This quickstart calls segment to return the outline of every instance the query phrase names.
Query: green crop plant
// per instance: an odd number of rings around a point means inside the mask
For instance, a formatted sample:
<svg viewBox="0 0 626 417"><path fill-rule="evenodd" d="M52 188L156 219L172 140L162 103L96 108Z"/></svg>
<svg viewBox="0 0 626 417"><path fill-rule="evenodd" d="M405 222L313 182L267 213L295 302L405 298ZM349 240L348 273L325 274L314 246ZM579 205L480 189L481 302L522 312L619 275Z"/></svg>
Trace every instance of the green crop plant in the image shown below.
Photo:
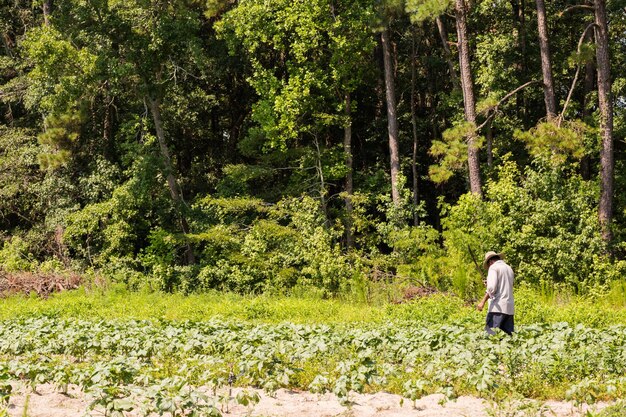
<svg viewBox="0 0 626 417"><path fill-rule="evenodd" d="M617 325L601 329L564 323L521 325L513 336L486 337L480 328L456 325L424 326L418 322L402 321L353 325L253 324L219 320L203 321L107 321L43 318L0 321L0 364L5 397L10 394L8 382L20 380L36 389L39 384L53 383L61 393L71 385L77 386L92 398L90 409L113 416L133 408L147 414L180 415L194 410L201 415L211 415L235 402L251 408L255 402L254 394L231 395L234 387L257 387L272 395L278 388L307 389L316 392L333 392L346 404L354 392L371 392L383 390L400 394L413 401L432 393L443 393L448 397L476 395L493 401L511 396L540 399L557 398L588 402L621 398L626 392L626 379L623 375L626 364L626 326Z"/></svg>
<svg viewBox="0 0 626 417"><path fill-rule="evenodd" d="M0 380L0 406L4 406L4 405L8 404L12 391L12 386L8 381L4 380Z"/></svg>

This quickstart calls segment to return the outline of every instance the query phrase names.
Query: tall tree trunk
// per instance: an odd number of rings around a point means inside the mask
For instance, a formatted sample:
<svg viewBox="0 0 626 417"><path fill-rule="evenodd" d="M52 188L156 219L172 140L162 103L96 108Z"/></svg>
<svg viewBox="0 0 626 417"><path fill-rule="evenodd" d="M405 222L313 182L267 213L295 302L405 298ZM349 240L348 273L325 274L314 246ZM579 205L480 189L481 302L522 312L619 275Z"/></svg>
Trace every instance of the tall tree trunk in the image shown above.
<svg viewBox="0 0 626 417"><path fill-rule="evenodd" d="M520 27L519 34L519 40L521 49L522 57L521 62L522 68L522 72L525 73L527 65L526 48L526 40L527 38L525 22L525 0L520 0L520 3L518 13L518 19Z"/></svg>
<svg viewBox="0 0 626 417"><path fill-rule="evenodd" d="M515 65L517 69L517 74L520 81L526 80L527 68L526 45L526 40L527 36L525 22L525 0L511 0L513 11L513 17L517 25L517 37L516 42L520 55L520 59ZM520 90L516 96L516 105L517 111L521 114L521 118L524 122L526 120L527 100L524 90Z"/></svg>
<svg viewBox="0 0 626 417"><path fill-rule="evenodd" d="M351 102L351 97L349 92L345 92L345 114L347 121L344 130L344 147L346 170L345 186L346 196L345 200L346 216L345 229L346 227L346 247L349 249L354 246L354 242L352 218L353 206L352 200L353 190L353 166L352 143L352 133Z"/></svg>
<svg viewBox="0 0 626 417"><path fill-rule="evenodd" d="M53 6L53 0L44 0L43 3L43 10L44 24L45 26L49 26L50 22L50 16L52 12Z"/></svg>
<svg viewBox="0 0 626 417"><path fill-rule="evenodd" d="M594 83L595 73L594 63L592 60L588 60L585 65L585 71L584 88L582 104L582 118L585 120L591 116L591 110L588 102L590 93L594 90ZM590 156L584 155L581 161L581 175L584 180L591 180ZM593 41L593 36L590 31L587 40Z"/></svg>
<svg viewBox="0 0 626 417"><path fill-rule="evenodd" d="M414 210L413 213L413 222L416 227L419 223L419 219L417 209L419 202L419 188L417 163L418 141L417 119L416 108L416 59L415 32L413 32L412 43L411 68L411 117L413 141L412 166L413 194L412 192Z"/></svg>
<svg viewBox="0 0 626 417"><path fill-rule="evenodd" d="M178 212L181 229L185 235L189 234L190 229L183 210L184 202L178 184L174 175L169 149L166 142L164 130L162 125L161 106L160 98L146 97L154 122L156 134L163 160L166 177L170 194ZM191 245L187 241L187 262L191 264L195 263L195 257Z"/></svg>
<svg viewBox="0 0 626 417"><path fill-rule="evenodd" d="M103 86L104 92L104 116L102 124L103 125L102 134L106 158L113 159L115 154L115 147L113 133L113 110L115 99L115 97L111 97L110 90L110 86L108 81L106 81Z"/></svg>
<svg viewBox="0 0 626 417"><path fill-rule="evenodd" d="M556 103L555 99L554 86L551 69L551 56L549 46L546 13L544 0L536 0L537 10L538 29L543 80L544 97L546 108L547 119L552 121L556 116Z"/></svg>
<svg viewBox="0 0 626 417"><path fill-rule="evenodd" d="M456 0L455 6L456 24L458 40L459 58L462 90L463 92L465 120L476 126L476 120L475 101L471 71L465 5L463 0ZM482 197L479 157L479 150L477 146L477 136L474 131L467 139L468 147L468 167L469 173L470 191L478 196Z"/></svg>
<svg viewBox="0 0 626 417"><path fill-rule="evenodd" d="M449 47L448 42L448 36L446 28L441 16L436 17L436 23L438 30L439 35L443 46L444 54L446 60L449 68L451 80L453 85L454 89L459 89L460 87L459 79L452 58L452 54Z"/></svg>
<svg viewBox="0 0 626 417"><path fill-rule="evenodd" d="M611 242L612 236L610 225L613 214L614 166L613 135L613 113L611 91L609 47L608 29L605 0L595 0L595 18L596 28L595 32L596 46L597 76L599 108L600 112L600 125L602 144L600 155L600 167L601 193L599 205L599 219L602 230L602 236L606 243Z"/></svg>
<svg viewBox="0 0 626 417"><path fill-rule="evenodd" d="M395 84L391 53L391 48L388 30L386 27L381 33L381 37L383 52L384 70L384 74L386 90L386 100L390 157L391 184L392 192L392 199L395 206L399 205L401 200L398 185L398 178L400 170L398 137L399 131L396 109Z"/></svg>
<svg viewBox="0 0 626 417"><path fill-rule="evenodd" d="M326 227L330 227L330 219L328 214L328 210L327 197L328 191L326 185L322 162L321 148L320 147L317 133L315 133L314 138L314 143L316 150L316 169L320 182L320 186L319 191L321 208L324 215L325 223Z"/></svg>
<svg viewBox="0 0 626 417"><path fill-rule="evenodd" d="M492 120L491 120L487 123L486 128L486 142L487 162L487 166L492 169L493 163L493 137Z"/></svg>

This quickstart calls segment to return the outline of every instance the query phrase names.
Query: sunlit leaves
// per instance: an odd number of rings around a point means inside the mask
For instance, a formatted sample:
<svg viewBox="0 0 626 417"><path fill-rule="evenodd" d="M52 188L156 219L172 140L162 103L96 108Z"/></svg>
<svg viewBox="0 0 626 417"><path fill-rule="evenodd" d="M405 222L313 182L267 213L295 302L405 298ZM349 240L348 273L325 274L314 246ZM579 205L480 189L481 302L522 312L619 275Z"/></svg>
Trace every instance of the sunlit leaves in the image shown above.
<svg viewBox="0 0 626 417"><path fill-rule="evenodd" d="M515 132L515 138L525 143L530 153L536 158L556 166L561 165L571 158L576 160L581 158L586 154L585 143L585 136L590 134L590 128L584 123L580 121L564 121L560 126L555 122L542 122L530 130L525 132L519 130Z"/></svg>
<svg viewBox="0 0 626 417"><path fill-rule="evenodd" d="M43 27L31 31L23 42L26 54L33 67L28 76L32 83L27 98L27 104L32 107L39 107L46 113L64 111L79 103L80 99L86 96L89 82L95 71L97 57L85 49L80 49L75 46L52 27Z"/></svg>
<svg viewBox="0 0 626 417"><path fill-rule="evenodd" d="M425 20L433 19L445 13L450 7L453 1L449 0L407 0L405 3L405 10L409 15L413 23L419 23Z"/></svg>
<svg viewBox="0 0 626 417"><path fill-rule="evenodd" d="M466 122L462 122L443 132L442 139L433 141L430 151L431 155L438 159L438 165L432 165L429 169L430 179L437 183L443 183L450 179L455 172L464 168L467 162L468 145L467 140L470 136L475 136L475 127L472 123ZM480 148L482 145L482 138L474 137L475 148Z"/></svg>
<svg viewBox="0 0 626 417"><path fill-rule="evenodd" d="M516 66L511 63L510 51L514 50L516 39L511 34L504 31L500 32L494 30L476 34L476 41L477 43L475 57L476 64L475 78L476 84L483 92L483 94L488 94L495 90L509 90L516 86L510 81L515 80L516 73Z"/></svg>
<svg viewBox="0 0 626 417"><path fill-rule="evenodd" d="M260 99L254 106L253 117L268 137L270 147L285 147L287 142L299 136L302 131L311 130L310 113L318 100L328 93L326 89L327 77L318 63L322 53L323 31L319 31L319 26L326 27L329 23L330 16L322 4L313 2L261 2L247 1L241 3L234 9L227 13L216 27L233 45L240 41L251 58L254 75L247 80L259 94Z"/></svg>
<svg viewBox="0 0 626 417"><path fill-rule="evenodd" d="M326 0L312 1L282 1L264 2L248 0L239 3L216 24L217 31L231 45L231 53L241 48L248 58L254 72L247 80L259 95L259 100L253 104L252 116L260 129L251 131L256 137L260 133L266 136L265 150L276 148L284 150L297 139L314 135L319 131L328 127L329 117L318 117L342 109L334 102L343 101L343 95L356 87L364 71L366 58L374 46L369 25L374 16L372 4L356 1L351 5L331 6Z"/></svg>
<svg viewBox="0 0 626 417"><path fill-rule="evenodd" d="M63 114L52 114L46 118L45 131L39 135L39 141L48 152L39 155L39 162L43 169L55 169L67 163L71 155L71 150L76 144L79 137L82 123L80 111L71 111Z"/></svg>
<svg viewBox="0 0 626 417"><path fill-rule="evenodd" d="M579 65L583 65L594 60L596 51L595 50L595 45L587 43L582 43L580 51L575 51L569 56L568 60L568 64L572 67Z"/></svg>
<svg viewBox="0 0 626 417"><path fill-rule="evenodd" d="M482 114L488 114L488 112L495 108L498 103L498 97L492 91L488 96L481 100L476 104L476 112Z"/></svg>

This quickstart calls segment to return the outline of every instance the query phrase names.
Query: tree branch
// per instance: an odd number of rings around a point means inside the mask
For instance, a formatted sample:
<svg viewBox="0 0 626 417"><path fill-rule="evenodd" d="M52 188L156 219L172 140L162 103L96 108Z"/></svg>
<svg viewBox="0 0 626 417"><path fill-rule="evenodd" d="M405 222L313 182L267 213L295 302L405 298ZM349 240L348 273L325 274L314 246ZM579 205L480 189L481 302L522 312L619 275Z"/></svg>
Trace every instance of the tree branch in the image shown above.
<svg viewBox="0 0 626 417"><path fill-rule="evenodd" d="M481 129L494 117L498 110L499 106L509 99L512 96L521 90L528 86L532 84L539 83L539 80L531 80L513 90L505 95L492 109L492 111L484 122L476 128L477 131Z"/></svg>
<svg viewBox="0 0 626 417"><path fill-rule="evenodd" d="M578 62L574 78L571 86L569 90L567 98L565 102L561 113L558 118L558 122L557 124L560 128L561 123L564 119L564 115L573 93L573 91L577 82L581 66ZM587 35L588 31L593 28L597 26L596 23L591 23L586 27L581 36L578 43L577 50L577 54L580 55L581 51L582 44Z"/></svg>
<svg viewBox="0 0 626 417"><path fill-rule="evenodd" d="M559 17L563 16L564 14L577 10L585 10L593 12L595 10L594 6L582 4L578 5L576 5L570 6L565 9L559 13Z"/></svg>

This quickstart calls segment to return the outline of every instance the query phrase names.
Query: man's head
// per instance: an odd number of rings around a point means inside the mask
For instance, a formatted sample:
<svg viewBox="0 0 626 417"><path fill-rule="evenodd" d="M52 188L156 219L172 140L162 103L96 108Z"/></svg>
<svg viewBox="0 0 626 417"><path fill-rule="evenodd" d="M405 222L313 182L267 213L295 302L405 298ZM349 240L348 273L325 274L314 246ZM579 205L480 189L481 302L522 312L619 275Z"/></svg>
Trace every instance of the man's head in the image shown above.
<svg viewBox="0 0 626 417"><path fill-rule="evenodd" d="M497 261L502 259L502 255L501 253L497 253L493 251L488 251L485 255L484 261L483 263L483 267L488 269L493 263Z"/></svg>

